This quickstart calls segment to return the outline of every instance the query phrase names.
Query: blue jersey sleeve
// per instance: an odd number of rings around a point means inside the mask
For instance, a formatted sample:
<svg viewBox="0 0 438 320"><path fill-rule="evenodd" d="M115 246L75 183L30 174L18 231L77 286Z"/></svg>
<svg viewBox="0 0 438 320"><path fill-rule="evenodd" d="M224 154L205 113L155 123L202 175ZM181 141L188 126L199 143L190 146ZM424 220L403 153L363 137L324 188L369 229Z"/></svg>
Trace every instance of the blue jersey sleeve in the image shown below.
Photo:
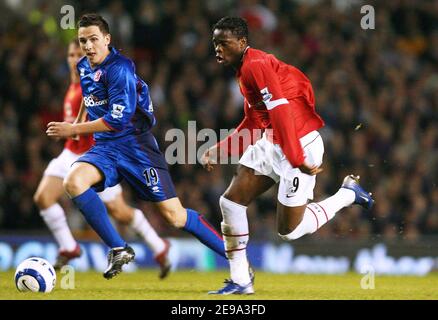
<svg viewBox="0 0 438 320"><path fill-rule="evenodd" d="M130 121L135 112L136 106L136 84L135 71L133 65L127 62L125 62L113 66L108 72L107 77L108 99L108 112L104 115L103 120L109 127L116 131L122 131Z"/></svg>

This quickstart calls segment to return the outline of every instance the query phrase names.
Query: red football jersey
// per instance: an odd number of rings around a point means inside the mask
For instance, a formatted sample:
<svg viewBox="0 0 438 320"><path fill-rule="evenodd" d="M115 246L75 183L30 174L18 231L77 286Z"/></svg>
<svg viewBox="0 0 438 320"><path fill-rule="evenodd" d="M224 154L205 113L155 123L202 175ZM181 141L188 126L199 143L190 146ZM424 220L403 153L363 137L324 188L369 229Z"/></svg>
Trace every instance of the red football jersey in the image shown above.
<svg viewBox="0 0 438 320"><path fill-rule="evenodd" d="M242 64L237 73L237 77L241 92L245 98L244 111L246 115L234 133L218 144L219 148L227 146L226 153L230 155L242 154L248 145L240 143L239 150L232 150L231 139L238 137L237 133L244 128L251 129L272 129L268 137L272 142L281 146L283 152L294 168L304 163L304 154L299 139L307 134L324 126L324 122L315 111L314 93L309 79L298 69L279 60L273 55L256 49L248 48L244 54Z"/></svg>
<svg viewBox="0 0 438 320"><path fill-rule="evenodd" d="M73 123L77 116L79 112L82 99L82 92L81 88L80 83L72 83L69 87L64 99L64 121L68 122ZM84 135L79 137L79 140L67 139L64 147L76 154L81 154L89 150L94 143L93 135Z"/></svg>

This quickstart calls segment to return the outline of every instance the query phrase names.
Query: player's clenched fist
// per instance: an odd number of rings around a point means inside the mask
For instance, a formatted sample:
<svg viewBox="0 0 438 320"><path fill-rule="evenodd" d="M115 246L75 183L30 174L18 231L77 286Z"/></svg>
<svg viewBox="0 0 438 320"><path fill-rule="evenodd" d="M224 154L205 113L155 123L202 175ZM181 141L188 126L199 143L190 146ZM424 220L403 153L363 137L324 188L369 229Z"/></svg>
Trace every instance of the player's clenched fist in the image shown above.
<svg viewBox="0 0 438 320"><path fill-rule="evenodd" d="M73 128L74 128L72 124L67 122L50 122L47 126L48 128L46 132L46 133L49 137L60 138L66 138L71 137L75 135Z"/></svg>

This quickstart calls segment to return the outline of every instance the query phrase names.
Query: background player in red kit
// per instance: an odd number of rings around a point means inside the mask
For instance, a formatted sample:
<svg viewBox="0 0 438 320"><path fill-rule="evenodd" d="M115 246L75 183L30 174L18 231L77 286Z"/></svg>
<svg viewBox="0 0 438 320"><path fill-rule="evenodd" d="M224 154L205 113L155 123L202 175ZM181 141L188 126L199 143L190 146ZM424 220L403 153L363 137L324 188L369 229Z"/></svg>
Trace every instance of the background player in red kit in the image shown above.
<svg viewBox="0 0 438 320"><path fill-rule="evenodd" d="M68 263L69 259L80 257L81 251L79 246L73 237L67 223L64 211L58 203L60 197L64 194L63 181L69 170L72 163L78 159L82 154L89 150L94 143L93 135L87 135L72 139L67 139L62 153L50 162L35 194L34 200L40 210L41 215L54 236L59 246L59 251L55 267L59 268ZM98 194L105 204L110 215L119 223L130 225L144 240L154 254L155 259L160 266L160 278L165 278L170 270L170 263L168 259L169 242L160 238L139 209L133 208L126 204L122 196L122 189L120 185L115 185ZM68 50L68 62L70 70L71 83L65 97L64 104L64 121L71 122L75 121L81 108L82 92L76 66L77 62L83 55L77 40L70 42ZM85 118L84 113L80 118Z"/></svg>
<svg viewBox="0 0 438 320"><path fill-rule="evenodd" d="M254 294L253 282L246 254L249 231L246 210L251 201L275 184L279 183L277 207L277 223L279 236L285 240L293 240L314 232L331 219L341 209L352 204L358 204L368 209L373 205L372 196L358 185L358 178L351 175L345 178L341 187L336 194L320 202L307 203L313 199L313 191L323 158L324 148L323 141L317 130L323 127L324 123L315 110L314 94L310 81L300 70L279 60L274 55L248 47L248 28L245 20L235 17L224 17L213 27L213 42L218 63L235 68L241 92L245 99L244 108L245 116L235 132L204 153L202 161L207 170L211 170L218 159L232 155L242 155L236 175L220 200L220 205L223 217L222 228L227 256L230 263L231 279L226 281L222 289L209 292L213 294ZM264 130L262 138L256 141L252 134L255 128Z"/></svg>

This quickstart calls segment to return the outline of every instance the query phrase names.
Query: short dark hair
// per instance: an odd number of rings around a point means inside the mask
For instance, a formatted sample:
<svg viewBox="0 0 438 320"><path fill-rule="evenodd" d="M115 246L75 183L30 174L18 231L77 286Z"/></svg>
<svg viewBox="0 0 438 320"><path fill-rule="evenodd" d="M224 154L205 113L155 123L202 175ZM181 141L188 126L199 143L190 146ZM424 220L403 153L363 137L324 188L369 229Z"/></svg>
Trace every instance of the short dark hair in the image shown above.
<svg viewBox="0 0 438 320"><path fill-rule="evenodd" d="M213 32L215 29L226 30L230 30L232 34L238 37L239 39L244 37L248 40L248 26L246 20L242 18L238 17L233 17L228 16L221 18L213 27Z"/></svg>
<svg viewBox="0 0 438 320"><path fill-rule="evenodd" d="M89 13L81 16L80 20L78 22L77 27L79 28L81 27L98 26L100 30L104 35L109 34L109 26L105 19L101 16L95 13Z"/></svg>

